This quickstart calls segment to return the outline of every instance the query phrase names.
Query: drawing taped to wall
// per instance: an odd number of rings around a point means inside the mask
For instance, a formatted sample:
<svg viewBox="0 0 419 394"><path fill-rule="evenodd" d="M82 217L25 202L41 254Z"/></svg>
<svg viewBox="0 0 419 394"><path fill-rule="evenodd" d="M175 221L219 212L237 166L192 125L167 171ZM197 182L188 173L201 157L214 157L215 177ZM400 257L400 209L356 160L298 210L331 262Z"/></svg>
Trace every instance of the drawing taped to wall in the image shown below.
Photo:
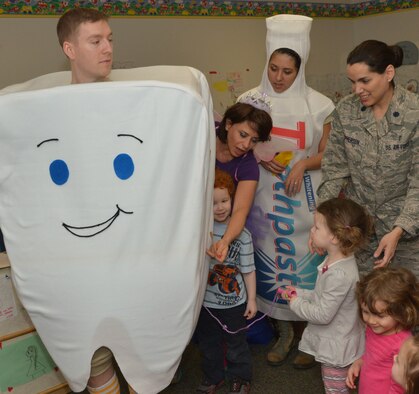
<svg viewBox="0 0 419 394"><path fill-rule="evenodd" d="M240 95L249 89L253 84L252 78L254 73L253 74L249 68L244 70L234 71L227 71L227 72L216 70L212 70L207 73L207 78L211 91L213 100L214 110L217 116L222 116L228 107L235 103Z"/></svg>

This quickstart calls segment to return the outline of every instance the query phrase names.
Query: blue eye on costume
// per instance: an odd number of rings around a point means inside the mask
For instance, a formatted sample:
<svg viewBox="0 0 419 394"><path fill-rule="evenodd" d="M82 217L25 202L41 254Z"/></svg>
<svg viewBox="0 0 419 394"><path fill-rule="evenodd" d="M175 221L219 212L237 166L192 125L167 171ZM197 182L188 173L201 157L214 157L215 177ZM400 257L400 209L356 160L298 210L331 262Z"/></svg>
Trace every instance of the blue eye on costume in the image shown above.
<svg viewBox="0 0 419 394"><path fill-rule="evenodd" d="M128 154L122 153L115 157L113 164L115 173L121 180L125 180L131 177L134 171L134 164L132 159Z"/></svg>
<svg viewBox="0 0 419 394"><path fill-rule="evenodd" d="M51 163L49 168L50 174L52 180L55 184L60 186L66 183L69 177L69 170L67 164L62 160L57 159L52 162Z"/></svg>

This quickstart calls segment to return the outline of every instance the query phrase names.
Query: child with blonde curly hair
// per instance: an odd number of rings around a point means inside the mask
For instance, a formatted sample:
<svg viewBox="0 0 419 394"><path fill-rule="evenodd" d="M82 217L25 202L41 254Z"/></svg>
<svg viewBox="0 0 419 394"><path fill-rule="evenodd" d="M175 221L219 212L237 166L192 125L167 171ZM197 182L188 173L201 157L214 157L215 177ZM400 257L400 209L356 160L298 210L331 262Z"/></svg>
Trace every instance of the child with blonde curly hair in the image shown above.
<svg viewBox="0 0 419 394"><path fill-rule="evenodd" d="M402 345L398 354L394 358L392 370L392 379L395 381L406 390L406 394L415 394L419 393L419 334L408 338Z"/></svg>
<svg viewBox="0 0 419 394"><path fill-rule="evenodd" d="M392 368L394 356L398 354L404 342L412 335L412 331L418 323L419 311L419 283L415 275L409 269L399 268L382 268L374 270L367 275L359 282L357 290L358 302L360 306L362 317L366 325L365 337L366 343L364 355L353 363L348 372L347 384L351 388L355 388L355 380L359 376L358 394L380 394L384 393L401 394L405 392L404 388L392 378Z"/></svg>
<svg viewBox="0 0 419 394"><path fill-rule="evenodd" d="M299 345L299 350L312 355L321 363L322 377L326 393L350 393L345 383L348 367L364 353L364 335L362 323L360 319L356 297L356 284L359 279L358 270L354 255L355 251L362 246L369 236L372 226L371 218L360 205L351 200L334 198L321 203L316 211L310 237L313 246L327 250L328 255L322 264L318 265L318 275L314 290L305 290L288 286L282 294L282 298L290 300L290 309L300 317L308 322Z"/></svg>

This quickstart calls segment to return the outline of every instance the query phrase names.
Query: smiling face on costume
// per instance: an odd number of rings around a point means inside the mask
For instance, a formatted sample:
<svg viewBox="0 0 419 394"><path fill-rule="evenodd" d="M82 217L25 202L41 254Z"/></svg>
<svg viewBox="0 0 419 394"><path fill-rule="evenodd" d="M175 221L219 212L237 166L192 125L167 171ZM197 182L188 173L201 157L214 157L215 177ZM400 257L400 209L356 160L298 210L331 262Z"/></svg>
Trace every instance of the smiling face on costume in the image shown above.
<svg viewBox="0 0 419 394"><path fill-rule="evenodd" d="M298 74L298 71L295 59L291 56L287 54L283 53L278 53L274 52L271 57L268 64L268 79L272 87L276 93L282 93L291 87L295 80Z"/></svg>
<svg viewBox="0 0 419 394"><path fill-rule="evenodd" d="M371 107L385 103L391 99L393 92L393 88L391 82L395 74L395 70L393 66L389 65L383 74L371 71L369 67L366 63L347 64L347 74L348 78L351 82L353 92L357 94L360 98L361 102L364 106Z"/></svg>
<svg viewBox="0 0 419 394"><path fill-rule="evenodd" d="M80 226L76 226L63 222L62 225L66 230L75 236L83 238L89 238L101 233L111 226L121 213L128 214L133 214L133 212L125 210L116 203L116 212L108 218L101 218L100 223L91 223L90 225ZM123 181L127 180L134 174L135 168L133 159L128 153L118 153L113 160L113 169L116 177ZM52 182L57 186L63 186L70 180L70 171L69 166L65 160L59 159L54 159L49 165L49 174ZM60 142L58 138L53 138L40 142L36 147L41 148L44 144L48 144ZM128 137L142 144L144 142L134 135L126 134L117 134L116 137Z"/></svg>
<svg viewBox="0 0 419 394"><path fill-rule="evenodd" d="M70 60L72 71L72 83L80 83L97 82L105 80L111 71L112 67L113 49L112 32L108 23L105 19L95 22L85 22L80 24L74 36L70 40L63 42L63 50Z"/></svg>
<svg viewBox="0 0 419 394"><path fill-rule="evenodd" d="M370 311L367 305L361 302L361 307L362 317L365 323L372 329L375 334L382 335L391 335L399 331L399 323L391 316L386 313L387 305L386 303L380 300L376 300L374 307L378 313L376 314Z"/></svg>
<svg viewBox="0 0 419 394"><path fill-rule="evenodd" d="M227 132L227 146L230 153L232 157L239 157L245 154L249 151L254 148L259 141L259 137L257 131L252 127L248 121L233 124L231 121L227 120L225 128Z"/></svg>

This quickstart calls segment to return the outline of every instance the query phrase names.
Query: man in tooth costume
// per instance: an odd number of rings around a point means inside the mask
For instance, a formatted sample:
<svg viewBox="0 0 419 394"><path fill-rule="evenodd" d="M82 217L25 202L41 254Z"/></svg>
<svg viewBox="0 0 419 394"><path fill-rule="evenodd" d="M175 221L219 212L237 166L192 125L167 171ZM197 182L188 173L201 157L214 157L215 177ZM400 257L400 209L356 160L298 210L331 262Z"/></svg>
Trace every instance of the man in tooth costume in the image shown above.
<svg viewBox="0 0 419 394"><path fill-rule="evenodd" d="M334 107L331 100L307 86L305 79L305 65L308 59L310 47L309 35L313 19L296 15L278 15L266 19L267 29L267 61L260 85L249 93L266 93L272 107L273 128L270 142L256 145L255 156L260 160L270 162L278 152L291 151L287 155L290 160L285 171L277 176L260 166L260 178L253 207L249 217L247 225L254 238L257 275L258 306L261 311L280 321L299 320L284 300L279 299L272 305L277 288L288 285L309 289L314 288L317 272L316 266L322 261L323 257L310 254L308 247L309 230L313 224L313 214L316 206L315 193L321 177L320 169L306 172L300 192L292 197L287 196L284 191L286 178L295 163L303 158L317 155L325 120L333 111ZM291 87L281 93L276 93L268 80L268 64L271 55L277 48L291 48L301 56L301 65L297 76ZM285 335L282 331L282 340L286 340ZM247 91L239 100L248 94Z"/></svg>
<svg viewBox="0 0 419 394"><path fill-rule="evenodd" d="M91 358L96 349L104 345L111 350L130 386L139 393L158 393L169 384L194 329L204 294L208 263L205 252L210 242L215 136L212 115L212 105L207 83L203 74L193 68L161 66L111 72L110 82L64 86L72 79L69 72L55 73L0 91L0 222L11 263L15 287L41 338L74 392L84 390L89 379Z"/></svg>

